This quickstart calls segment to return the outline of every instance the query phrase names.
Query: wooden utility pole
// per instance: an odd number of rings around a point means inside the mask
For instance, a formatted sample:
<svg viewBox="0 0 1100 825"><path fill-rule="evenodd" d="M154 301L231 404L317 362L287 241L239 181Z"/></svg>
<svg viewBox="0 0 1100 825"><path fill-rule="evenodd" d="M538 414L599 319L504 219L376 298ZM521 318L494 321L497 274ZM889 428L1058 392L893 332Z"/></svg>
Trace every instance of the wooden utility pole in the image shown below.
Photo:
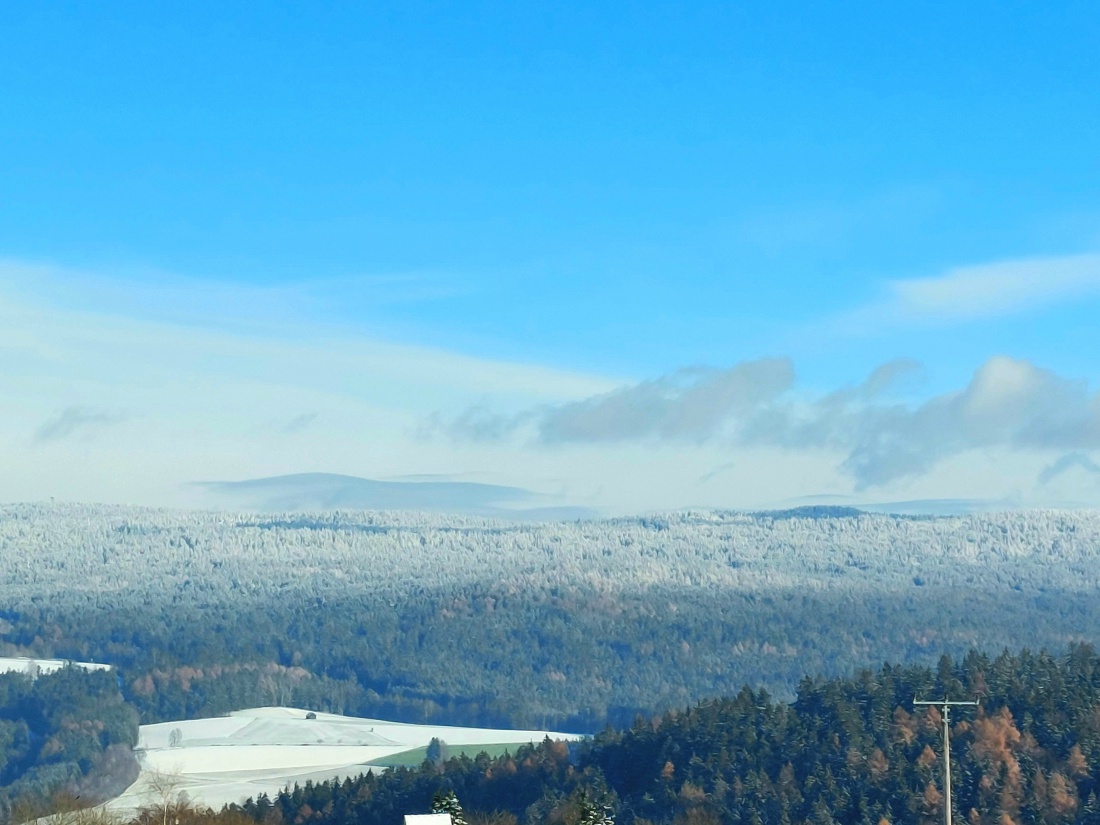
<svg viewBox="0 0 1100 825"><path fill-rule="evenodd" d="M913 705L934 706L942 709L944 732L944 769L945 825L952 825L952 806L950 746L949 708L953 706L978 706L979 701L951 701L946 699L940 700L920 700L914 699Z"/></svg>

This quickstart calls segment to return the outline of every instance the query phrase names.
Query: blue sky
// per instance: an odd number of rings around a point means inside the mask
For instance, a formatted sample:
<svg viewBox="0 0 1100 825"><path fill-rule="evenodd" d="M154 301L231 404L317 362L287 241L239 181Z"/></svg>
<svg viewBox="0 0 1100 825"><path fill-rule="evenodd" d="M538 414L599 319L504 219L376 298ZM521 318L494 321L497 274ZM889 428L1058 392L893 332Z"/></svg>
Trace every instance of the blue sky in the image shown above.
<svg viewBox="0 0 1100 825"><path fill-rule="evenodd" d="M427 474L511 483L611 511L693 505L757 506L816 494L869 499L963 497L1027 503L1099 503L1100 345L1100 22L1091 3L770 4L267 4L34 4L0 10L0 305L7 320L0 355L0 433L10 464L0 500L63 497L176 503L187 481L322 469L372 477ZM996 423L941 411L994 387L1012 386L1020 420ZM901 358L919 363L873 396L848 401L840 424L825 401ZM737 365L783 362L781 370L759 372L744 386ZM282 434L280 419L310 424ZM1064 394L1052 410L1035 400Z"/></svg>

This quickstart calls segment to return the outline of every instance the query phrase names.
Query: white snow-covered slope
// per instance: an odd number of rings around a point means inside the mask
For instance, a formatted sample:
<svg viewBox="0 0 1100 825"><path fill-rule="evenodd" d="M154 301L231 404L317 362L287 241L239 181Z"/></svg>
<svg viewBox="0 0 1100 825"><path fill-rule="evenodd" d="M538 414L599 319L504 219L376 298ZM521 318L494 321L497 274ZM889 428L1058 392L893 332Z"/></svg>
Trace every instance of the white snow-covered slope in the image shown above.
<svg viewBox="0 0 1100 825"><path fill-rule="evenodd" d="M194 804L216 808L265 793L272 796L288 785L357 775L372 769L371 762L428 745L434 737L445 741L453 753L473 746L535 743L545 738L572 740L582 738L576 734L405 724L279 707L242 710L225 717L154 724L141 727L138 745L141 773L133 785L108 805L109 810L128 811L159 802L161 795L153 787L170 785L173 798L181 792Z"/></svg>
<svg viewBox="0 0 1100 825"><path fill-rule="evenodd" d="M22 657L0 657L0 673L17 672L26 673L33 676L55 672L70 664L75 667L90 671L110 669L110 665L98 663L82 662L71 662L59 659L41 659Z"/></svg>

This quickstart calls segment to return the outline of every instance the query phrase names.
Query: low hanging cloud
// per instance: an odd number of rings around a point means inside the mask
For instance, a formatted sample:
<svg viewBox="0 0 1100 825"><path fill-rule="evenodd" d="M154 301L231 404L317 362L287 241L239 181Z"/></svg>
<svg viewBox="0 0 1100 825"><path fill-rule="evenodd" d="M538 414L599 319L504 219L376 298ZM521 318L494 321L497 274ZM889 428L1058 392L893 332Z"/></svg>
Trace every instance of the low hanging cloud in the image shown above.
<svg viewBox="0 0 1100 825"><path fill-rule="evenodd" d="M678 442L777 447L792 450L831 450L845 455L840 468L863 489L926 473L939 462L969 450L991 448L1052 450L1080 452L1100 449L1100 397L1082 381L1068 379L1023 360L997 356L980 365L966 386L916 403L891 402L889 390L921 368L912 360L891 361L875 369L862 384L807 399L796 393L793 365L786 359L751 360L726 369L691 368L575 402L504 415L474 407L443 426L451 438L496 441L525 433L544 445L625 442Z"/></svg>
<svg viewBox="0 0 1100 825"><path fill-rule="evenodd" d="M545 444L620 442L650 439L706 441L720 434L731 421L753 415L754 411L773 402L793 387L794 369L789 359L765 359L745 362L726 369L688 367L659 378L630 385L578 401L555 406L547 405L510 415L497 413L482 405L471 407L448 423L435 418L431 424L457 440L490 441L503 439L533 426L537 440Z"/></svg>
<svg viewBox="0 0 1100 825"><path fill-rule="evenodd" d="M1040 485L1047 485L1065 473L1075 469L1079 469L1094 476L1100 476L1100 465L1085 453L1077 452L1071 452L1060 457L1040 473L1038 479Z"/></svg>
<svg viewBox="0 0 1100 825"><path fill-rule="evenodd" d="M772 403L794 386L794 369L789 359L766 359L741 363L725 370L699 367L685 368L656 380L643 382L592 398L547 409L539 423L540 439L547 443L564 443L576 441L624 441L650 438L704 441L721 433L731 420L739 420Z"/></svg>
<svg viewBox="0 0 1100 825"><path fill-rule="evenodd" d="M923 475L940 461L972 449L993 448L1051 450L1088 450L1100 447L1100 402L1084 382L1067 379L1025 361L995 356L978 368L965 388L933 397L918 405L837 402L830 396L801 410L790 404L767 412L742 430L742 441L788 447L825 447L842 450L847 454L841 466L863 488L883 485L900 478Z"/></svg>
<svg viewBox="0 0 1100 825"><path fill-rule="evenodd" d="M61 441L77 435L90 433L100 429L120 423L126 419L122 414L99 411L80 406L68 406L56 416L43 423L36 431L33 438L34 443L43 444Z"/></svg>

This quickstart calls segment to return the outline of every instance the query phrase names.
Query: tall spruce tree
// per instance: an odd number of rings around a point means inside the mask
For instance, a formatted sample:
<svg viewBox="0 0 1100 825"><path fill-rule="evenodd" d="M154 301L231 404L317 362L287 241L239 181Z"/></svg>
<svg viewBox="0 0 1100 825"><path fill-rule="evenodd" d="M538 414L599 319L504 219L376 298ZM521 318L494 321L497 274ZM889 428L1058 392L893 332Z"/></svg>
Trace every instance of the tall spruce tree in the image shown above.
<svg viewBox="0 0 1100 825"><path fill-rule="evenodd" d="M462 807L454 791L452 790L440 790L434 795L432 803L432 813L441 813L450 814L452 825L467 825Z"/></svg>

